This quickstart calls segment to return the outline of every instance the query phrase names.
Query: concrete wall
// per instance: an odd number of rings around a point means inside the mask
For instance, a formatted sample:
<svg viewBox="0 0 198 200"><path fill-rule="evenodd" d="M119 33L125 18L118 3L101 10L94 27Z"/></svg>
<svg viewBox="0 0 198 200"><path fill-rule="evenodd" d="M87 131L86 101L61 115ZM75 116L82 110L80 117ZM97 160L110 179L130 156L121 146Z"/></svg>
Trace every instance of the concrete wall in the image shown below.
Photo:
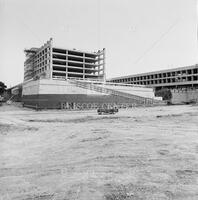
<svg viewBox="0 0 198 200"><path fill-rule="evenodd" d="M42 79L44 80L40 80L40 83L39 94L78 94L95 95L100 95L102 94L94 91L88 90L81 88L79 88L68 82L64 80L48 80Z"/></svg>
<svg viewBox="0 0 198 200"><path fill-rule="evenodd" d="M23 96L23 102L25 106L31 105L32 106L40 108L61 108L61 104L63 103L67 104L68 103L77 103L75 104L81 103L85 103L85 104L89 103L93 104L94 103L102 105L103 104L122 104L124 103L133 105L133 106L142 104L143 106L144 102L138 102L135 100L129 99L122 97L110 95L106 96L107 95L102 95L98 96L94 95L72 94L58 94L54 95L50 94L41 94L39 95L27 95Z"/></svg>
<svg viewBox="0 0 198 200"><path fill-rule="evenodd" d="M46 79L43 79L39 80L29 81L23 84L23 95L28 95L47 94L75 94L94 95L106 95L108 94L104 94L94 91L85 89L77 87L70 83L64 80L54 80Z"/></svg>
<svg viewBox="0 0 198 200"><path fill-rule="evenodd" d="M175 90L171 90L172 96L171 103L174 104L181 104L185 103L198 102L198 89L191 89L193 90L187 89L189 90L173 89Z"/></svg>
<svg viewBox="0 0 198 200"><path fill-rule="evenodd" d="M25 82L23 83L22 96L25 95L34 95L39 94L39 80L34 80L36 81L30 80L32 81Z"/></svg>

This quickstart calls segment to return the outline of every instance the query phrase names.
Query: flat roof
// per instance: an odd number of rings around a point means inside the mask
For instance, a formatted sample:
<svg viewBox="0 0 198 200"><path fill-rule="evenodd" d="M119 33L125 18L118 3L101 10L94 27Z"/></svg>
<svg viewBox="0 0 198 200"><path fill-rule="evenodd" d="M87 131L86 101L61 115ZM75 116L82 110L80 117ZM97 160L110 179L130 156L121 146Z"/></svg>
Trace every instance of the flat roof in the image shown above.
<svg viewBox="0 0 198 200"><path fill-rule="evenodd" d="M163 70L155 71L144 73L137 74L133 75L122 76L118 77L110 78L107 80L112 80L119 79L128 78L141 76L150 75L163 73L177 71L186 70L191 69L198 68L198 64L193 65L189 66L188 66L176 68L169 69Z"/></svg>
<svg viewBox="0 0 198 200"><path fill-rule="evenodd" d="M52 43L51 43L52 44L52 48L60 49L63 50L72 51L80 53L84 53L91 54L96 56L97 55L105 50L105 48L103 48L103 49L91 52L91 51L84 50L73 48L68 48L57 46L56 47L56 43L54 46L54 42ZM34 47L26 49L24 50L27 51L35 51L37 53L43 49L46 45L50 44L51 41L52 42L53 40L53 38L49 38L51 39L45 43L40 47Z"/></svg>
<svg viewBox="0 0 198 200"><path fill-rule="evenodd" d="M91 52L84 50L80 50L73 48L74 49L65 48L57 46L52 46L52 48L64 50L77 52L80 53L85 53L94 55L98 55L98 53L100 53L104 51L106 49L104 48L101 50L96 51L98 52L93 52L89 51Z"/></svg>

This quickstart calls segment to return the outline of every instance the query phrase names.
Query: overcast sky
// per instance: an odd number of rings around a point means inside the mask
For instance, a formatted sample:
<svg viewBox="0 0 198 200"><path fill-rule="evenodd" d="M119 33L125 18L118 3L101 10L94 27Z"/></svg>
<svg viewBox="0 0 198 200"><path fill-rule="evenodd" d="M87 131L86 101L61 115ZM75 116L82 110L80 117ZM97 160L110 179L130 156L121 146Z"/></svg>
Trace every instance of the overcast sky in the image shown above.
<svg viewBox="0 0 198 200"><path fill-rule="evenodd" d="M25 56L23 50L26 48L39 47L53 36L54 44L60 47L81 49L89 51L94 51L99 49L106 48L106 66L107 78L146 72L190 65L198 63L197 48L197 5L196 0L0 0L0 80L6 83L8 87L19 83L23 81L23 72Z"/></svg>

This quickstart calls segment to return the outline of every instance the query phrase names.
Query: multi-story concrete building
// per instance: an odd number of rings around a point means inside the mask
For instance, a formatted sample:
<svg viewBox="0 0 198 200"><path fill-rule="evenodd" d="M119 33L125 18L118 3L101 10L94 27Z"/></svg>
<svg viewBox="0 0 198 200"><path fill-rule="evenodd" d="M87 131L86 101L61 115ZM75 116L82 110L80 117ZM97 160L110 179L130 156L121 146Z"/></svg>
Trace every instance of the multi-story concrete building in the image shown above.
<svg viewBox="0 0 198 200"><path fill-rule="evenodd" d="M115 83L124 83L129 84L144 85L156 88L166 87L167 88L175 88L192 87L198 86L198 64L190 66L177 68L165 70L157 71L146 73L125 76L113 78L108 80L109 81Z"/></svg>
<svg viewBox="0 0 198 200"><path fill-rule="evenodd" d="M24 66L23 100L25 105L36 105L40 107L59 108L62 103L79 103L96 102L105 103L126 102L143 104L151 99L153 103L154 96L153 89L157 95L160 93L162 88L170 89L172 95L171 99L172 103L181 103L198 102L198 75L198 65L158 71L133 75L125 76L109 79L106 84L105 69L105 49L92 52L81 51L74 49L70 49L60 48L53 45L53 40L51 39L40 48L25 49L26 59Z"/></svg>
<svg viewBox="0 0 198 200"><path fill-rule="evenodd" d="M198 64L190 66L177 68L152 72L125 76L113 78L108 80L108 82L127 84L138 85L145 85L145 86L154 88L156 92L161 90L162 88L169 89L171 90L172 96L171 102L176 104L181 103L197 102L198 100Z"/></svg>
<svg viewBox="0 0 198 200"><path fill-rule="evenodd" d="M81 51L74 49L70 49L60 48L53 45L53 40L51 39L40 48L25 49L26 59L24 66L24 78L22 94L22 100L25 106L40 108L70 108L75 109L81 107L90 107L95 108L104 104L106 105L113 104L120 105L127 104L127 106L158 104L160 100L154 97L153 89L142 86L140 87L136 86L111 83L106 83L105 70L105 49L92 52Z"/></svg>
<svg viewBox="0 0 198 200"><path fill-rule="evenodd" d="M105 80L105 49L94 52L89 52L72 49L59 48L53 45L53 40L51 39L40 48L33 48L25 50L26 56L26 60L24 64L24 81L32 79L46 78L49 79L69 79L73 78L78 79L90 79Z"/></svg>

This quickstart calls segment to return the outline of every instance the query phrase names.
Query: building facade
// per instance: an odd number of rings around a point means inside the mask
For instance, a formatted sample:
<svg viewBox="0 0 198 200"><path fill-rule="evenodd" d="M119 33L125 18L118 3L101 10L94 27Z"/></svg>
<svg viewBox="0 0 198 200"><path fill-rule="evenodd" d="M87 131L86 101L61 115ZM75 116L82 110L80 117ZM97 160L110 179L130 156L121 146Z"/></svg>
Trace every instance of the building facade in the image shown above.
<svg viewBox="0 0 198 200"><path fill-rule="evenodd" d="M89 79L100 80L105 80L105 49L94 52L87 52L74 49L71 50L63 48L59 48L53 45L53 41L52 38L40 48L33 48L25 50L26 56L26 60L24 64L24 82L32 79L36 80L41 78L66 80L69 79L80 79L84 80Z"/></svg>
<svg viewBox="0 0 198 200"><path fill-rule="evenodd" d="M163 88L163 87L172 89L177 88L179 88L198 87L198 64L190 66L177 68L165 70L151 72L134 75L125 76L113 78L108 80L109 82L118 83L132 84L139 85L144 85L158 89Z"/></svg>
<svg viewBox="0 0 198 200"><path fill-rule="evenodd" d="M95 109L102 106L111 106L115 105L132 107L133 106L148 105L148 106L161 103L159 100L154 97L153 89L142 86L141 87L137 87L130 85L127 86L122 84L106 83L105 70L105 49L92 52L81 51L74 49L67 49L54 46L52 38L40 48L25 49L26 57L24 68L24 78L22 94L23 106L39 109L47 108L70 109L82 109L90 108Z"/></svg>

